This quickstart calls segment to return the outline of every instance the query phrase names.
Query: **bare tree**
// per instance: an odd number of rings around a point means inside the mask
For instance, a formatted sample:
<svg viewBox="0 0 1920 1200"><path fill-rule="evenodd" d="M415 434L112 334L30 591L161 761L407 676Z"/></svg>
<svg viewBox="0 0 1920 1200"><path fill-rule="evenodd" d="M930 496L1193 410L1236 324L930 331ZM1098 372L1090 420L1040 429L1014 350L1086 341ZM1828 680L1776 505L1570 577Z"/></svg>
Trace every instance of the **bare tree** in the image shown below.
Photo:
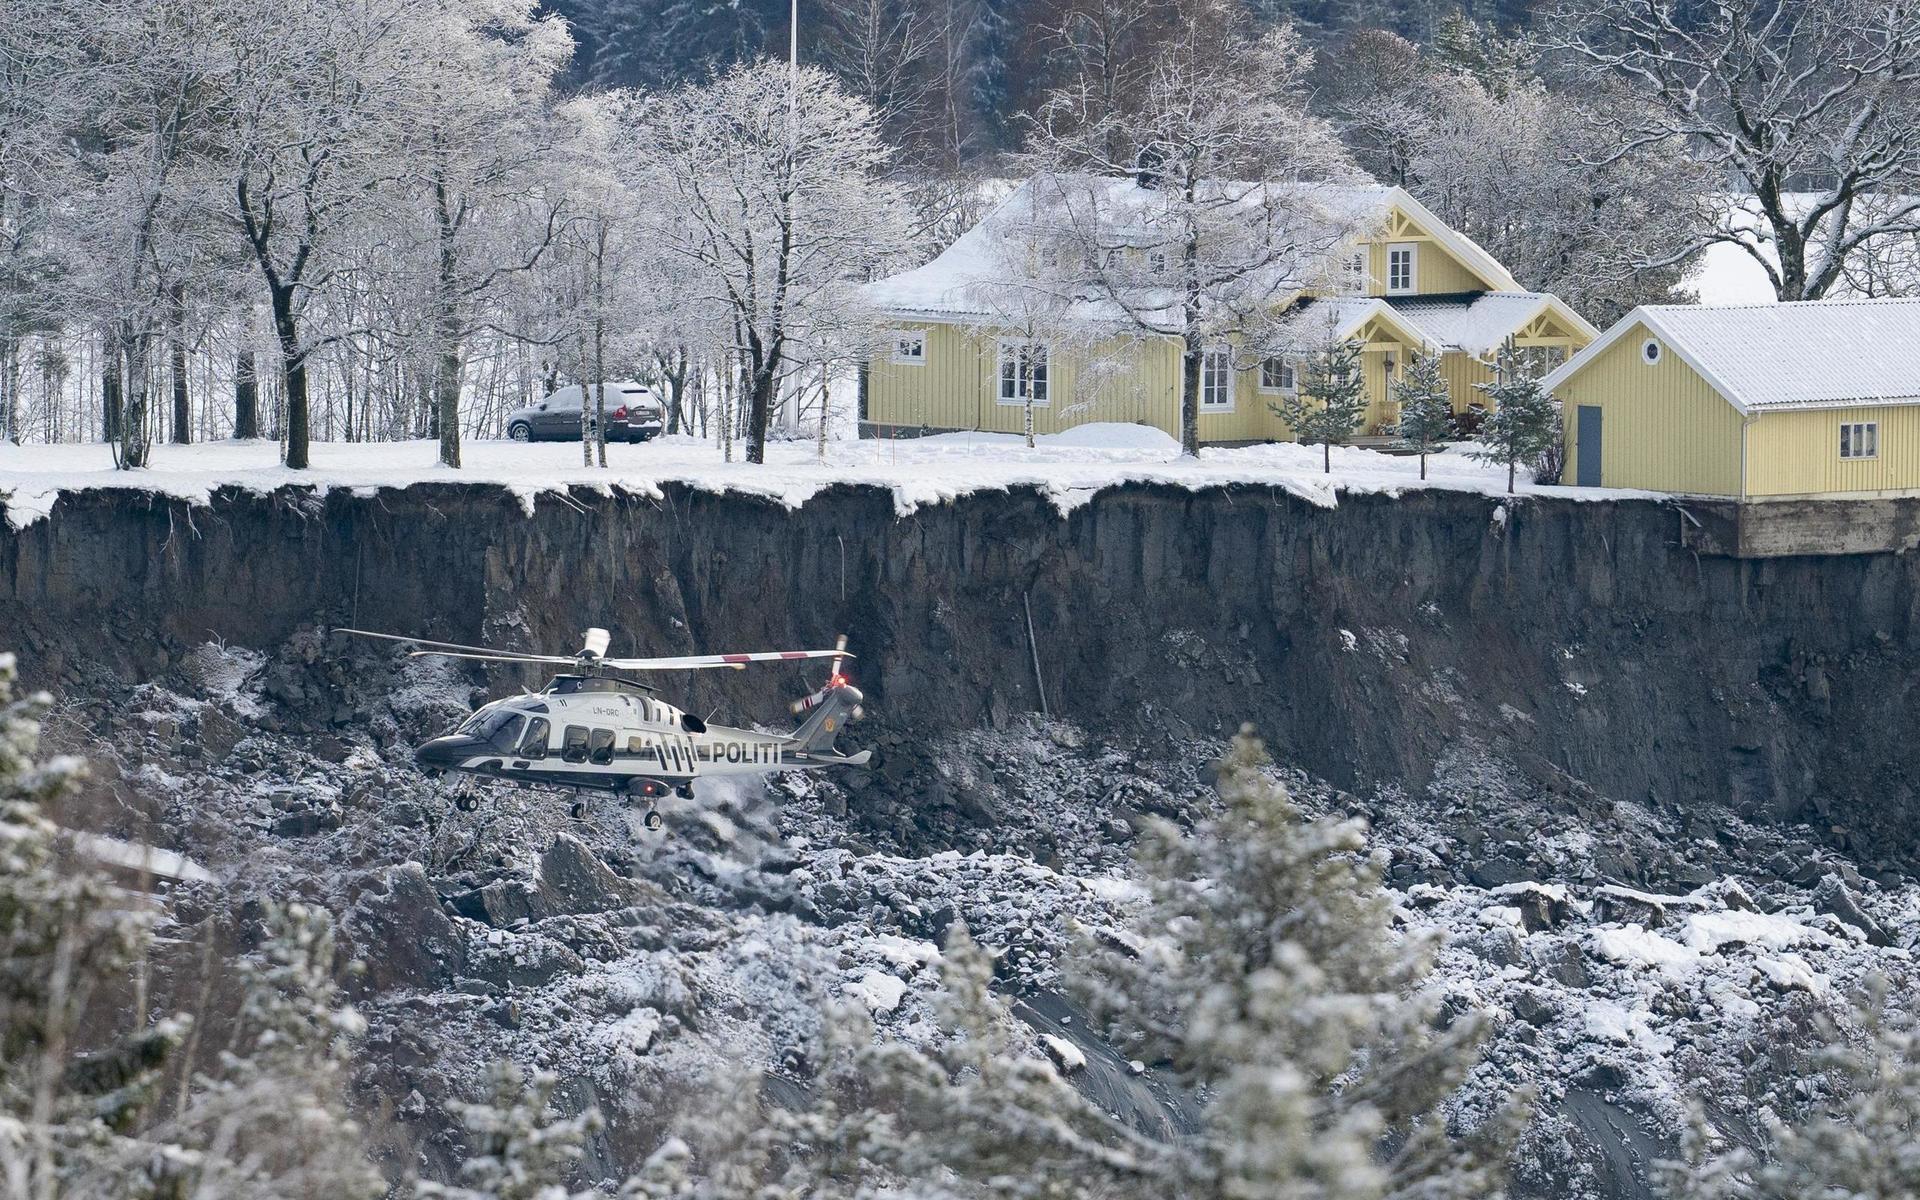
<svg viewBox="0 0 1920 1200"><path fill-rule="evenodd" d="M1832 0L1810 5L1788 0L1570 0L1544 26L1554 31L1547 43L1608 80L1625 79L1653 104L1626 114L1625 135L1607 157L1617 161L1659 146L1681 146L1741 188L1718 205L1710 231L1670 261L1715 241L1739 246L1762 266L1781 300L1818 299L1841 282L1847 259L1857 250L1920 230L1920 11L1912 0ZM1869 206L1863 200L1895 196L1903 200Z"/></svg>
<svg viewBox="0 0 1920 1200"><path fill-rule="evenodd" d="M747 461L763 463L770 415L792 345L805 340L811 327L842 321L855 300L851 285L867 277L900 238L904 225L897 187L878 177L891 158L867 103L849 95L824 71L807 67L792 76L785 64L762 62L734 68L707 84L651 99L636 109L632 131L637 191L648 196L658 218L651 228L678 261L709 310L724 315L740 357L747 411Z"/></svg>
<svg viewBox="0 0 1920 1200"><path fill-rule="evenodd" d="M1350 159L1328 125L1304 113L1300 96L1313 56L1290 25L1251 35L1235 8L1221 0L1192 0L1137 99L1110 113L1084 80L1052 94L1038 115L1028 152L1062 249L1060 285L1073 292L1098 296L1142 333L1179 338L1182 355L1180 440L1184 454L1198 455L1202 365L1209 346L1229 337L1248 338L1305 286L1322 278L1335 252L1356 234L1354 217L1318 185L1354 179Z"/></svg>

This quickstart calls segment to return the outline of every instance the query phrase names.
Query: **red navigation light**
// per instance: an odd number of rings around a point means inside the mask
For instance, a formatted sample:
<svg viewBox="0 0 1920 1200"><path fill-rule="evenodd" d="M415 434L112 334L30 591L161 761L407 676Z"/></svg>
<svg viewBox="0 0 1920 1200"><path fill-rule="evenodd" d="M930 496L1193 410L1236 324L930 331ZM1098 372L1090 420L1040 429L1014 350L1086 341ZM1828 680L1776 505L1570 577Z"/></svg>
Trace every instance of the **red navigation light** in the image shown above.
<svg viewBox="0 0 1920 1200"><path fill-rule="evenodd" d="M842 687L846 686L848 682L847 677L842 674L834 674L829 681L829 687L834 688Z"/></svg>

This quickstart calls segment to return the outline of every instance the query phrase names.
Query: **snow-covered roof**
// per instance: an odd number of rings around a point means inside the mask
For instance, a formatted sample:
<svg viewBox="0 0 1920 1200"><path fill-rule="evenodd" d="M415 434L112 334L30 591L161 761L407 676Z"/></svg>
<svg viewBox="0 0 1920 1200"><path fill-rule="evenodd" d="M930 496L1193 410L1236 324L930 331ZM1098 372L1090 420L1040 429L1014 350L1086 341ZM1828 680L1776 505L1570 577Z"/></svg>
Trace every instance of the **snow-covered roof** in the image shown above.
<svg viewBox="0 0 1920 1200"><path fill-rule="evenodd" d="M1519 291L1395 297L1389 300L1393 308L1440 344L1486 359L1497 352L1503 341L1547 311L1572 330L1594 340L1601 332L1554 295Z"/></svg>
<svg viewBox="0 0 1920 1200"><path fill-rule="evenodd" d="M867 285L862 294L875 307L898 316L940 319L988 317L1001 310L995 295L1025 271L1019 260L1025 245L1011 238L1037 204L1038 176L1020 183L980 221L928 263ZM1305 220L1314 220L1315 210L1331 231L1347 225L1370 231L1383 226L1396 208L1427 230L1438 243L1500 291L1519 291L1520 284L1486 250L1451 228L1401 188L1374 183L1257 184L1222 181L1213 186L1221 196L1255 214L1282 191L1303 208ZM1148 225L1160 195L1132 178L1066 177L1060 197L1076 205L1083 199L1099 212L1105 238L1116 244L1156 245L1163 239Z"/></svg>
<svg viewBox="0 0 1920 1200"><path fill-rule="evenodd" d="M1732 306L1645 306L1633 310L1593 345L1542 380L1548 389L1560 387L1633 329L1643 325L1740 411L1920 403L1920 369L1910 349L1920 342L1920 299L1861 299Z"/></svg>
<svg viewBox="0 0 1920 1200"><path fill-rule="evenodd" d="M1309 349L1324 341L1330 316L1334 336L1342 339L1351 338L1377 317L1411 343L1437 349L1439 344L1428 331L1408 320L1381 297L1333 296L1304 299L1283 317L1272 340L1276 349Z"/></svg>

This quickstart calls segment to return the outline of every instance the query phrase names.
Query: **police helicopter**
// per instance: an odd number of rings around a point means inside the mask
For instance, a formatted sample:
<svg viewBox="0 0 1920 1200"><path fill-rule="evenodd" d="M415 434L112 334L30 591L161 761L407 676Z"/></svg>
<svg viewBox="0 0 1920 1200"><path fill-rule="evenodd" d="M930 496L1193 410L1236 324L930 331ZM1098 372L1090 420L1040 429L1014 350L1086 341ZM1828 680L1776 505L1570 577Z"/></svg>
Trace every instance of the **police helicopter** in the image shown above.
<svg viewBox="0 0 1920 1200"><path fill-rule="evenodd" d="M448 772L584 792L603 791L647 801L646 828L657 831L663 821L652 803L670 793L691 798L694 778L864 766L872 752L845 755L835 750L835 739L848 721L862 715L863 696L843 675L847 639L843 634L833 649L640 658L606 658L611 636L604 628L587 629L581 650L573 656L531 654L344 628L334 632L416 645L410 656L563 666L543 691L496 700L477 709L452 731L417 746L415 760L431 777ZM767 733L715 725L661 700L653 687L611 673L747 668L748 664L831 659L827 683L791 706L802 722L789 734ZM455 801L466 812L478 803L469 793ZM585 816L584 802L575 802L573 816Z"/></svg>

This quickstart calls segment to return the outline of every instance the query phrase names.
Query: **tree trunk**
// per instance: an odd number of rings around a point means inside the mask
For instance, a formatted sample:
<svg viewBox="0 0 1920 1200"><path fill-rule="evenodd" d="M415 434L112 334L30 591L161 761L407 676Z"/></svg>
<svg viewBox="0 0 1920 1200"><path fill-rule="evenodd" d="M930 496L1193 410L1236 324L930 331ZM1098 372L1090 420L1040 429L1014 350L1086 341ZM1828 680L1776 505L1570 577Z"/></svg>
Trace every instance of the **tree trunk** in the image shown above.
<svg viewBox="0 0 1920 1200"><path fill-rule="evenodd" d="M459 469L462 465L459 407L463 364L458 340L447 338L442 330L434 378L434 422L437 427L440 464Z"/></svg>
<svg viewBox="0 0 1920 1200"><path fill-rule="evenodd" d="M276 287L271 294L275 328L281 359L285 413L285 464L289 469L304 470L310 465L310 443L307 372L305 355L300 346L296 320L292 312L292 289Z"/></svg>
<svg viewBox="0 0 1920 1200"><path fill-rule="evenodd" d="M1196 339L1187 338L1182 357L1182 373L1180 427L1181 452L1183 456L1197 457L1199 450L1198 415L1203 351Z"/></svg>
<svg viewBox="0 0 1920 1200"><path fill-rule="evenodd" d="M607 226L603 217L598 224L594 268L593 379L596 419L596 439L598 451L598 465L602 470L607 468L604 349L604 263L607 239Z"/></svg>
<svg viewBox="0 0 1920 1200"><path fill-rule="evenodd" d="M235 407L234 436L238 439L254 439L259 437L259 393L255 353L250 349L243 349L237 353L235 372Z"/></svg>
<svg viewBox="0 0 1920 1200"><path fill-rule="evenodd" d="M1427 453L1423 450L1420 455L1420 479L1424 482L1427 478Z"/></svg>
<svg viewBox="0 0 1920 1200"><path fill-rule="evenodd" d="M1509 460L1509 468L1508 491L1510 494L1515 492L1516 488L1517 460Z"/></svg>
<svg viewBox="0 0 1920 1200"><path fill-rule="evenodd" d="M123 409L123 401L120 348L117 339L111 334L103 334L101 339L102 349L102 363L100 381L102 404L102 439L110 443L117 443L120 437Z"/></svg>
<svg viewBox="0 0 1920 1200"><path fill-rule="evenodd" d="M434 375L434 407L439 443L439 459L442 465L454 468L461 467L459 404L462 371L461 350L462 323L458 313L456 229L443 179L437 175L434 184L435 214L439 247L434 329L436 365Z"/></svg>
<svg viewBox="0 0 1920 1200"><path fill-rule="evenodd" d="M17 339L9 337L0 342L0 420L4 421L6 439L17 446L21 443L21 422L19 352Z"/></svg>
<svg viewBox="0 0 1920 1200"><path fill-rule="evenodd" d="M1331 436L1323 440L1323 473L1330 475L1331 471L1330 456L1332 441Z"/></svg>
<svg viewBox="0 0 1920 1200"><path fill-rule="evenodd" d="M173 310L169 331L170 379L172 394L172 441L178 444L189 444L192 439L192 420L188 382L188 371L183 289L177 284L172 290Z"/></svg>
<svg viewBox="0 0 1920 1200"><path fill-rule="evenodd" d="M127 367L126 402L122 413L119 464L124 469L144 468L149 462L149 442L147 422L150 334L130 331L125 336Z"/></svg>

